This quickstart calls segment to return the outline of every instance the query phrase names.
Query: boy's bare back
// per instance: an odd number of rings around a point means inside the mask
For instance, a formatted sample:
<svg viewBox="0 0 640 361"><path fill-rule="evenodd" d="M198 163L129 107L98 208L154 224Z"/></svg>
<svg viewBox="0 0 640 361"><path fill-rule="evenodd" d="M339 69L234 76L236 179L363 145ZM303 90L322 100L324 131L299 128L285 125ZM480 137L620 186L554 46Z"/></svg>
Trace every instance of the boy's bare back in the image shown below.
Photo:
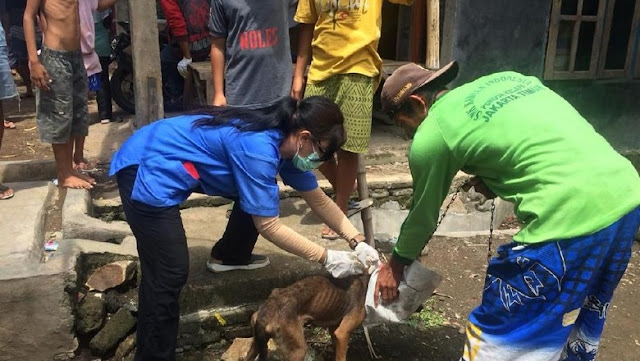
<svg viewBox="0 0 640 361"><path fill-rule="evenodd" d="M78 1L84 0L40 0L42 12L41 13L46 26L43 26L44 44L48 48L57 50L72 51L80 49L80 25L79 20Z"/></svg>

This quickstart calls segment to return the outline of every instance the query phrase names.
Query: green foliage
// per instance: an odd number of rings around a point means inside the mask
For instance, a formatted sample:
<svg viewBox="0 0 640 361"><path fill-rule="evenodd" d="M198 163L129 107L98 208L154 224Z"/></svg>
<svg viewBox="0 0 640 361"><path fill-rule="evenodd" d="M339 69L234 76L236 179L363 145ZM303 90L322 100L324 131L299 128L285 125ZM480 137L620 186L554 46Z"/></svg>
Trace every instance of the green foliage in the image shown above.
<svg viewBox="0 0 640 361"><path fill-rule="evenodd" d="M423 309L419 313L415 313L407 320L407 324L414 328L419 329L438 327L444 325L445 319L441 312L434 309L434 305L435 299L432 298L423 304Z"/></svg>

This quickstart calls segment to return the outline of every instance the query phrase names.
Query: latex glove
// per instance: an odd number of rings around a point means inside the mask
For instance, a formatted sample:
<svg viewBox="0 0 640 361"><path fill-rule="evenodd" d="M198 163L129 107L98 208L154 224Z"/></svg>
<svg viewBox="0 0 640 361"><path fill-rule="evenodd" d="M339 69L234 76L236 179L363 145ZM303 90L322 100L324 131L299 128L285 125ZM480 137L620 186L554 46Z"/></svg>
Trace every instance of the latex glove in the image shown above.
<svg viewBox="0 0 640 361"><path fill-rule="evenodd" d="M178 63L177 68L178 71L183 78L186 78L187 74L187 69L188 65L192 63L192 59L183 57L183 59Z"/></svg>
<svg viewBox="0 0 640 361"><path fill-rule="evenodd" d="M365 242L359 242L355 248L355 252L358 259L364 266L368 271L369 275L379 266L380 262L379 254L377 250Z"/></svg>
<svg viewBox="0 0 640 361"><path fill-rule="evenodd" d="M327 250L327 254L324 266L327 271L335 278L342 278L354 275L362 274L364 271L364 266L358 259L354 252Z"/></svg>

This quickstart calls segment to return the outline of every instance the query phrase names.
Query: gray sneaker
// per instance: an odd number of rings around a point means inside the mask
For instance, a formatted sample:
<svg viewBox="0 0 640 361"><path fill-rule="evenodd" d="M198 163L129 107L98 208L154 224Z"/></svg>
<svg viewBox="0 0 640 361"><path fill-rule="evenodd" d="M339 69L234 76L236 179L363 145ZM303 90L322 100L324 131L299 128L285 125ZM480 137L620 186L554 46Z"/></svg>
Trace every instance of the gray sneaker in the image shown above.
<svg viewBox="0 0 640 361"><path fill-rule="evenodd" d="M252 254L251 258L249 263L245 265L226 265L220 260L212 257L207 261L206 265L209 270L215 273L237 270L253 270L261 268L268 266L270 262L268 257L261 255L256 255Z"/></svg>

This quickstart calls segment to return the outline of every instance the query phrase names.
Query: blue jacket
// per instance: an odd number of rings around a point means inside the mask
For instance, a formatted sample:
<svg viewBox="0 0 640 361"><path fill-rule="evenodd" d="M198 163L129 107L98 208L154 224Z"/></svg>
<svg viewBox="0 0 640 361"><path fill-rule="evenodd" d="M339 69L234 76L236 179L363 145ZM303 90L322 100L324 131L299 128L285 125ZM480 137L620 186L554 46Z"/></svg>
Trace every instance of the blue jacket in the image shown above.
<svg viewBox="0 0 640 361"><path fill-rule="evenodd" d="M216 195L237 200L244 211L253 215L268 217L277 216L279 212L279 189L275 179L278 173L284 182L299 191L310 191L318 187L315 175L311 172L303 172L294 167L290 160L281 160L279 147L283 139L282 131L272 129L258 132L241 132L233 126L205 126L193 127L193 121L203 116L189 115L161 120L146 126L134 133L113 156L110 171L110 176L127 166L138 165L138 171L131 198L152 206L161 207L179 205L199 186L207 195ZM188 170L192 163L196 172Z"/></svg>

